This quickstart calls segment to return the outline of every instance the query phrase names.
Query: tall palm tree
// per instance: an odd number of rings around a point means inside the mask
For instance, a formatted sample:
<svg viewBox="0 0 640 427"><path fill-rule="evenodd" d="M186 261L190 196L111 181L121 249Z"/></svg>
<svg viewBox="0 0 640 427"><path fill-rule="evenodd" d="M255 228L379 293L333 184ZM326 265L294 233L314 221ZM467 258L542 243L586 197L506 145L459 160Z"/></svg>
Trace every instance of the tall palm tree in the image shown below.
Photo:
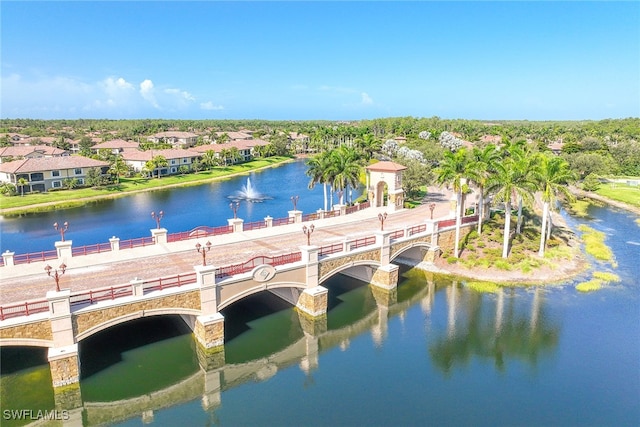
<svg viewBox="0 0 640 427"><path fill-rule="evenodd" d="M129 170L127 165L121 155L117 155L114 159L109 169L109 172L114 175L115 175L116 179L116 184L119 184L119 179L120 175L126 174Z"/></svg>
<svg viewBox="0 0 640 427"><path fill-rule="evenodd" d="M207 169L211 169L216 164L217 160L217 155L214 150L207 150L206 152L202 154L201 159L202 157L202 161Z"/></svg>
<svg viewBox="0 0 640 427"><path fill-rule="evenodd" d="M479 193L478 216L478 234L482 234L482 227L484 212L484 202L485 188L491 175L495 170L495 166L500 158L499 152L494 144L490 144L482 148L474 147L471 154L471 164L469 168L469 179L478 187Z"/></svg>
<svg viewBox="0 0 640 427"><path fill-rule="evenodd" d="M307 159L306 164L308 168L305 174L311 178L308 186L311 190L316 184L323 183L324 201L324 210L327 210L328 206L327 185L327 171L329 163L329 152L322 152Z"/></svg>
<svg viewBox="0 0 640 427"><path fill-rule="evenodd" d="M455 233L454 256L459 258L459 247L461 220L461 209L463 188L465 185L464 180L469 176L470 164L466 149L462 148L454 152L447 150L444 154L444 158L435 170L436 176L436 182L439 184L451 184L456 195L456 226Z"/></svg>
<svg viewBox="0 0 640 427"><path fill-rule="evenodd" d="M505 211L505 220L502 258L507 258L509 250L511 213L512 203L514 199L522 198L523 201L528 203L533 199L532 195L535 190L535 184L530 174L522 170L517 163L517 159L511 157L507 157L501 162L496 164L496 171L491 177L488 182L487 189L494 193L494 200L504 203Z"/></svg>
<svg viewBox="0 0 640 427"><path fill-rule="evenodd" d="M341 193L339 204L344 204L344 195L350 188L357 187L361 170L361 161L355 149L343 145L336 150L332 151L330 155L331 160L329 168L329 173L331 177L331 182L334 189Z"/></svg>
<svg viewBox="0 0 640 427"><path fill-rule="evenodd" d="M576 175L571 169L568 163L562 158L554 155L540 154L540 160L537 172L538 183L541 188L543 205L542 222L539 256L544 256L547 221L550 206L555 201L558 194L561 194L571 200L573 197L566 184L576 179Z"/></svg>

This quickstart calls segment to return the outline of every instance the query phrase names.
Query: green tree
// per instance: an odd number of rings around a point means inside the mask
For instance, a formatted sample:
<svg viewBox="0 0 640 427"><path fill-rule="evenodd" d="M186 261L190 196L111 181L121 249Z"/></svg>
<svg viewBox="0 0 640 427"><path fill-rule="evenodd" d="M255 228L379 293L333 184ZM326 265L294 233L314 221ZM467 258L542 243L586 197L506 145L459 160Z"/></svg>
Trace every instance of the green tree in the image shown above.
<svg viewBox="0 0 640 427"><path fill-rule="evenodd" d="M465 147L455 151L445 151L443 160L435 171L436 175L436 182L441 185L443 184L452 185L454 191L456 195L456 225L455 232L454 255L457 259L459 256L459 244L460 236L462 195L466 186L465 179L469 176L470 164Z"/></svg>
<svg viewBox="0 0 640 427"><path fill-rule="evenodd" d="M17 182L17 186L20 187L21 195L22 196L24 196L24 187L28 185L29 184L28 180L23 177L20 177Z"/></svg>
<svg viewBox="0 0 640 427"><path fill-rule="evenodd" d="M432 181L433 175L429 166L415 160L409 160L403 164L408 168L402 172L402 186L406 193L408 198L415 199L419 194L421 186L427 185Z"/></svg>
<svg viewBox="0 0 640 427"><path fill-rule="evenodd" d="M566 185L575 179L575 174L571 170L568 163L562 158L552 155L540 155L540 161L536 173L537 180L542 192L543 209L541 235L539 251L540 256L544 256L546 230L550 207L555 201L558 194L562 194L570 200L573 196Z"/></svg>
<svg viewBox="0 0 640 427"><path fill-rule="evenodd" d="M67 189L71 190L77 187L78 185L78 180L75 178L67 178L63 180L63 184Z"/></svg>
<svg viewBox="0 0 640 427"><path fill-rule="evenodd" d="M108 172L115 176L116 184L119 184L119 180L121 175L126 175L129 171L128 166L122 157L123 156L116 156L111 164Z"/></svg>
<svg viewBox="0 0 640 427"><path fill-rule="evenodd" d="M601 183L597 175L592 173L588 175L587 175L582 182L582 189L586 191L593 192L597 191L600 187Z"/></svg>
<svg viewBox="0 0 640 427"><path fill-rule="evenodd" d="M213 150L207 150L206 152L202 154L202 163L207 169L211 169L212 168L216 165L218 161L218 157L215 151Z"/></svg>
<svg viewBox="0 0 640 427"><path fill-rule="evenodd" d="M150 160L145 163L146 167L152 174L154 170L157 170L158 178L162 177L161 176L161 168L168 166L168 162L166 158L161 155L157 155Z"/></svg>
<svg viewBox="0 0 640 427"><path fill-rule="evenodd" d="M327 172L329 168L329 164L330 160L329 156L329 152L323 152L310 157L306 162L308 168L305 174L311 178L308 187L309 189L313 189L315 185L320 183L323 184L324 204L324 210L328 210L328 197L327 192L328 176Z"/></svg>
<svg viewBox="0 0 640 427"><path fill-rule="evenodd" d="M482 148L474 147L471 154L471 164L468 172L469 178L478 188L479 193L478 210L478 233L482 234L482 226L484 214L484 204L485 189L488 181L491 175L496 169L496 164L500 159L499 152L494 144L490 144Z"/></svg>
<svg viewBox="0 0 640 427"><path fill-rule="evenodd" d="M351 188L358 187L361 170L361 161L355 149L343 145L331 152L330 157L329 166L327 172L329 175L332 186L335 190L340 192L341 195L339 203L344 204L344 200L345 193L348 193Z"/></svg>

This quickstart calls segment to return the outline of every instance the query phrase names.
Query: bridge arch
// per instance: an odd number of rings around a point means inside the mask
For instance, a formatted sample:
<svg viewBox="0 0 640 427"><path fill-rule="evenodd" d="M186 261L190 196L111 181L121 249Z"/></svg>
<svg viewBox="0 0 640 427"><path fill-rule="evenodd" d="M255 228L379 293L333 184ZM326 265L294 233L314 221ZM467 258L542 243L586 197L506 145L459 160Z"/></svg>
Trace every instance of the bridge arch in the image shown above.
<svg viewBox="0 0 640 427"><path fill-rule="evenodd" d="M232 304L250 296L260 292L281 289L297 289L302 292L307 287L305 283L284 281L282 282L268 283L262 283L253 281L253 286L248 287L243 290L232 295L227 298L222 299L218 305L218 311L222 310Z"/></svg>
<svg viewBox="0 0 640 427"><path fill-rule="evenodd" d="M372 269L370 273L366 273L366 275L360 274L355 274L352 276L365 281L371 279L375 270L382 265L379 261L371 260L354 260L334 267L323 272L321 267L320 273L320 277L317 283L320 285L325 282L329 279L337 274L341 273L345 273L346 271L355 267L368 267Z"/></svg>
<svg viewBox="0 0 640 427"><path fill-rule="evenodd" d="M157 309L141 310L121 316L115 317L95 325L81 332L76 334L76 342L79 342L95 334L111 327L126 323L130 321L146 317L168 315L185 315L194 317L201 315L200 310L181 308L161 308Z"/></svg>
<svg viewBox="0 0 640 427"><path fill-rule="evenodd" d="M432 248L431 241L431 236L427 236L429 241L419 240L412 240L391 245L391 249L390 261L392 261L404 254L408 252L412 252L412 250L417 248L422 249L426 251ZM422 256L420 260L422 260Z"/></svg>
<svg viewBox="0 0 640 427"><path fill-rule="evenodd" d="M0 338L0 347L11 346L32 347L36 347L51 348L55 346L52 340L39 339L27 338Z"/></svg>

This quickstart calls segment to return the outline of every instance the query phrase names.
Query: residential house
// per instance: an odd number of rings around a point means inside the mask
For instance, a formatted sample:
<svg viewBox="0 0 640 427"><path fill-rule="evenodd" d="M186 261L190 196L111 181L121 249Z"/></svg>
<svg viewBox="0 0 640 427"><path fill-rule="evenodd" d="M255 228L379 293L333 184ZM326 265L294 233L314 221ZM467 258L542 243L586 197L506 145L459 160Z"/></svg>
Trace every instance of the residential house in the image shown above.
<svg viewBox="0 0 640 427"><path fill-rule="evenodd" d="M88 171L93 168L100 168L103 175L107 174L109 167L109 163L80 156L61 156L59 157L50 157L28 158L7 162L0 164L0 182L4 182L11 183L17 186L20 179L23 178L27 180L28 184L22 189L25 193L35 191L43 192L51 189L64 188L64 180L76 178L78 185L84 185Z"/></svg>
<svg viewBox="0 0 640 427"><path fill-rule="evenodd" d="M160 175L174 174L179 173L180 166L186 166L190 169L193 162L202 155L198 152L193 150L181 149L175 149L153 150L144 151L132 149L125 149L121 154L124 161L133 168L136 172L140 172L144 169L147 162L157 156L162 156L167 160L168 166L160 168ZM158 169L154 169L153 173L158 175Z"/></svg>
<svg viewBox="0 0 640 427"><path fill-rule="evenodd" d="M266 141L258 139L252 139L250 140L236 140L221 144L211 144L194 147L193 150L197 152L201 155L209 151L214 151L219 157L222 150L234 147L238 149L239 157L235 162L236 163L250 161L254 155L254 147L267 145L270 144Z"/></svg>
<svg viewBox="0 0 640 427"><path fill-rule="evenodd" d="M139 143L134 141L127 141L120 139L115 139L110 141L102 142L96 144L91 147L92 152L97 153L101 150L105 150L110 152L115 155L121 154L126 149L134 149L134 150L139 148Z"/></svg>
<svg viewBox="0 0 640 427"><path fill-rule="evenodd" d="M157 133L149 137L148 136L148 140L153 142L158 143L162 142L171 144L175 148L188 148L196 145L197 141L198 135L193 133L188 132L172 131L168 131L164 132Z"/></svg>
<svg viewBox="0 0 640 427"><path fill-rule="evenodd" d="M57 157L68 156L69 152L54 147L41 145L42 146L18 146L0 147L0 163L28 158Z"/></svg>

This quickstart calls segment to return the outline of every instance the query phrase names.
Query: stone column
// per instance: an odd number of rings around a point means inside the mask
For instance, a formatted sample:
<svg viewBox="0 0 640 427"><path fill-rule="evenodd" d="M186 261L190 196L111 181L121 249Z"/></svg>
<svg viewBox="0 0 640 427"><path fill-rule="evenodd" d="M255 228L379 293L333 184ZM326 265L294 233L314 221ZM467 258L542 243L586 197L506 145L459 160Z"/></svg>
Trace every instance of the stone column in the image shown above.
<svg viewBox="0 0 640 427"><path fill-rule="evenodd" d="M136 297L142 297L144 294L144 287L143 289L144 282L143 280L136 278L135 278L129 282L132 287L132 295Z"/></svg>
<svg viewBox="0 0 640 427"><path fill-rule="evenodd" d="M266 227L269 228L273 226L273 218L270 216L266 216L264 220L265 220Z"/></svg>
<svg viewBox="0 0 640 427"><path fill-rule="evenodd" d="M317 218L320 219L324 219L324 217L325 211L322 209L318 209L316 213L317 213Z"/></svg>
<svg viewBox="0 0 640 427"><path fill-rule="evenodd" d="M111 251L119 251L120 247L120 239L114 236L108 240L111 246Z"/></svg>
<svg viewBox="0 0 640 427"><path fill-rule="evenodd" d="M157 229L151 229L151 234L154 240L155 244L166 244L167 242L167 229L163 228L159 228Z"/></svg>
<svg viewBox="0 0 640 427"><path fill-rule="evenodd" d="M388 290L392 290L397 287L398 279L398 271L399 267L393 264L389 264L380 266L375 272L371 280L371 285L379 287Z"/></svg>
<svg viewBox="0 0 640 427"><path fill-rule="evenodd" d="M239 232L243 232L243 220L239 218L234 218L232 219L228 219L228 225L233 227L232 228L234 233Z"/></svg>
<svg viewBox="0 0 640 427"><path fill-rule="evenodd" d="M73 344L65 347L50 348L48 352L48 359L50 366L54 390L63 387L71 386L70 388L79 387L79 379L80 367L77 344Z"/></svg>
<svg viewBox="0 0 640 427"><path fill-rule="evenodd" d="M211 315L201 315L196 318L194 333L196 339L199 345L201 345L206 352L208 356L216 352L224 351L224 317L219 312Z"/></svg>
<svg viewBox="0 0 640 427"><path fill-rule="evenodd" d="M436 259L440 257L442 251L441 251L440 247L436 245L437 246L431 246L427 251L423 259L423 261L431 263L434 263Z"/></svg>
<svg viewBox="0 0 640 427"><path fill-rule="evenodd" d="M196 282L200 289L201 311L202 315L212 315L218 313L219 288L217 286L215 274L216 267L211 265L203 266L199 265L194 267L196 274Z"/></svg>
<svg viewBox="0 0 640 427"><path fill-rule="evenodd" d="M337 204L335 205L334 206L334 210L335 210L339 211L341 216L344 215L346 215L346 207L348 206L341 204Z"/></svg>
<svg viewBox="0 0 640 427"><path fill-rule="evenodd" d="M14 258L15 252L11 252L7 250L2 254L3 262L4 266L14 266Z"/></svg>
<svg viewBox="0 0 640 427"><path fill-rule="evenodd" d="M390 264L390 255L391 251L390 236L392 233L392 231L376 231L374 234L376 238L376 244L380 249L380 265L384 266Z"/></svg>
<svg viewBox="0 0 640 427"><path fill-rule="evenodd" d="M318 286L319 282L319 261L318 257L319 251L319 247L313 245L309 246L305 245L300 247L301 251L301 261L306 264L305 283L307 288L312 288Z"/></svg>
<svg viewBox="0 0 640 427"><path fill-rule="evenodd" d="M55 243L55 247L57 251L58 258L61 259L68 259L72 257L72 241L58 241L56 242Z"/></svg>
<svg viewBox="0 0 640 427"><path fill-rule="evenodd" d="M290 210L292 211L288 211L288 217L290 218L294 218L294 222L297 223L301 223L302 221L302 216L303 212L299 210Z"/></svg>
<svg viewBox="0 0 640 427"><path fill-rule="evenodd" d="M70 301L70 289L64 289L59 292L55 291L48 291L46 295L49 305L50 321L54 348L63 348L75 344L75 340L71 316Z"/></svg>
<svg viewBox="0 0 640 427"><path fill-rule="evenodd" d="M325 316L327 311L328 301L328 290L321 286L316 286L316 287L305 289L300 295L296 308L305 315L315 318Z"/></svg>

